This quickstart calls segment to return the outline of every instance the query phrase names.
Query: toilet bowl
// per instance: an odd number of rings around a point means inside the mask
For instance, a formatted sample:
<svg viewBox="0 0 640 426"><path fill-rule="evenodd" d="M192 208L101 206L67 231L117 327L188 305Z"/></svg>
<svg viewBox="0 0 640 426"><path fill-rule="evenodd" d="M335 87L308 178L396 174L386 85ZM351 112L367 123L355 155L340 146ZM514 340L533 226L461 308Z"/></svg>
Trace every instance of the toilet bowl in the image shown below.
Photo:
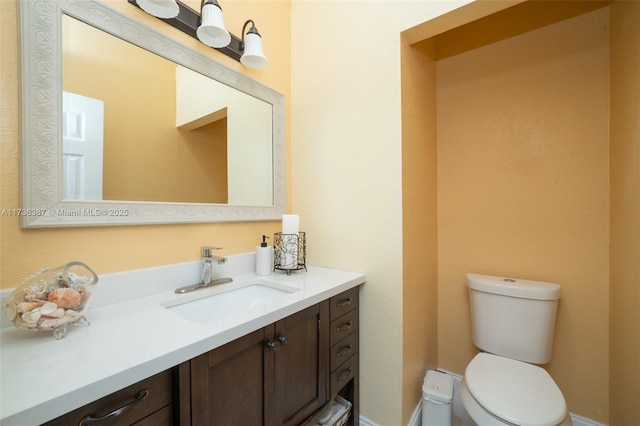
<svg viewBox="0 0 640 426"><path fill-rule="evenodd" d="M479 425L485 426L502 425L541 426L568 426L572 425L562 393L548 373L543 369L531 364L487 353L478 353L467 367L460 391L462 402L471 418Z"/></svg>

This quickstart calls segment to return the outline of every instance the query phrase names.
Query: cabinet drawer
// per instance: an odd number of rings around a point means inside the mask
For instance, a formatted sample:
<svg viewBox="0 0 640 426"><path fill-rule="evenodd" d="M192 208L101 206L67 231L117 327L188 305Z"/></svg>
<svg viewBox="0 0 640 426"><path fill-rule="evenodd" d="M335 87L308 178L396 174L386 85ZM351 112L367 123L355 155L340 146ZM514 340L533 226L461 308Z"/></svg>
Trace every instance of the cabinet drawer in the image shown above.
<svg viewBox="0 0 640 426"><path fill-rule="evenodd" d="M331 347L331 365L330 371L332 372L352 356L358 352L359 346L359 333L356 332L351 334Z"/></svg>
<svg viewBox="0 0 640 426"><path fill-rule="evenodd" d="M348 361L343 364L331 374L330 387L330 392L332 397L337 394L339 390L343 387L352 379L358 374L358 355L350 357Z"/></svg>
<svg viewBox="0 0 640 426"><path fill-rule="evenodd" d="M358 307L358 303L359 287L355 287L331 298L330 301L330 319L331 321Z"/></svg>
<svg viewBox="0 0 640 426"><path fill-rule="evenodd" d="M171 425L175 424L173 418L173 405L169 405L155 412L134 424L136 426L146 426Z"/></svg>
<svg viewBox="0 0 640 426"><path fill-rule="evenodd" d="M356 309L351 311L331 322L330 337L330 345L332 346L348 335L358 330L359 324L359 310Z"/></svg>
<svg viewBox="0 0 640 426"><path fill-rule="evenodd" d="M64 426L73 425L80 425L87 416L100 417L128 405L130 406L118 415L97 423L102 426L132 424L171 404L173 399L172 390L172 370L167 370L84 406L46 423L47 426L58 425ZM156 425L172 425L172 419L167 423L155 422ZM148 392L144 399L139 397Z"/></svg>

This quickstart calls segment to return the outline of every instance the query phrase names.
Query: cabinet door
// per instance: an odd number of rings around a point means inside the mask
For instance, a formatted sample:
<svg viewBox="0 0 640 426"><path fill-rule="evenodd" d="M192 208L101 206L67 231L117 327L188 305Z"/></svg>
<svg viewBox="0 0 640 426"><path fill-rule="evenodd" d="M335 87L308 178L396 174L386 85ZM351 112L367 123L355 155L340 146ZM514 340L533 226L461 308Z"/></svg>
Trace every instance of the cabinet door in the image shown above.
<svg viewBox="0 0 640 426"><path fill-rule="evenodd" d="M275 326L275 341L279 343L278 349L275 353L275 412L277 424L297 425L307 418L327 401L328 364L329 344L328 323L329 305L326 301L277 322Z"/></svg>
<svg viewBox="0 0 640 426"><path fill-rule="evenodd" d="M221 426L231 425L258 426L270 423L265 420L273 416L272 409L265 402L265 395L271 394L273 386L273 352L265 349L265 329L261 329L191 360L191 413L192 425Z"/></svg>

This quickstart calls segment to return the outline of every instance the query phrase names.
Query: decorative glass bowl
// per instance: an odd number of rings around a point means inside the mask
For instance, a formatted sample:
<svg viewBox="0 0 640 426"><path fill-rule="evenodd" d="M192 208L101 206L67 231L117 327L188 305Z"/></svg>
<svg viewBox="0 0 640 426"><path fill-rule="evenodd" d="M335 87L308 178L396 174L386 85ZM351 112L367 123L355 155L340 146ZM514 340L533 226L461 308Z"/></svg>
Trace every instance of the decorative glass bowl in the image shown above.
<svg viewBox="0 0 640 426"><path fill-rule="evenodd" d="M56 269L44 268L25 278L20 286L16 288L6 300L4 304L4 313L6 318L14 324L17 328L32 331L49 332L53 331L55 340L63 338L71 325L87 326L90 324L83 315L88 306L94 287L98 281L98 276L85 263L74 261Z"/></svg>

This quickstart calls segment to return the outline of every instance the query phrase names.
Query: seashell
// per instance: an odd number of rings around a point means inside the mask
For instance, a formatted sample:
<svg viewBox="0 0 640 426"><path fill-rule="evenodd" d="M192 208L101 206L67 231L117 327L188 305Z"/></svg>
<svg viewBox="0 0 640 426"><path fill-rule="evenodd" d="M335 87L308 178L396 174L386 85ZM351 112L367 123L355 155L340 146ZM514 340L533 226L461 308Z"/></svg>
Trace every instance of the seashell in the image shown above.
<svg viewBox="0 0 640 426"><path fill-rule="evenodd" d="M24 296L24 300L28 302L41 302L46 301L47 297L47 293L44 293L40 294L36 294L38 295L31 294L27 294Z"/></svg>
<svg viewBox="0 0 640 426"><path fill-rule="evenodd" d="M55 327L62 324L62 323L59 318L55 318L53 319L46 319L39 323L39 327L43 329L46 329L50 328Z"/></svg>
<svg viewBox="0 0 640 426"><path fill-rule="evenodd" d="M68 278L70 284L77 287L87 285L91 283L92 279L90 276L82 275L72 272L68 272L67 276L67 280Z"/></svg>
<svg viewBox="0 0 640 426"><path fill-rule="evenodd" d="M62 317L65 316L65 309L61 308L57 308L55 311L47 315L43 315L40 317L40 321L57 319Z"/></svg>
<svg viewBox="0 0 640 426"><path fill-rule="evenodd" d="M71 288L59 288L50 292L48 298L50 302L56 303L58 307L69 308L73 309L78 307L82 300L80 293L76 290Z"/></svg>
<svg viewBox="0 0 640 426"><path fill-rule="evenodd" d="M22 320L27 323L37 323L41 316L41 313L38 311L34 311L32 312L26 312L21 315Z"/></svg>
<svg viewBox="0 0 640 426"><path fill-rule="evenodd" d="M73 310L66 310L64 316L69 318L72 319L78 317L79 313L77 311Z"/></svg>
<svg viewBox="0 0 640 426"><path fill-rule="evenodd" d="M55 318L59 318L65 315L65 309L63 308L57 308L56 310L49 314L47 315L50 317Z"/></svg>
<svg viewBox="0 0 640 426"><path fill-rule="evenodd" d="M18 311L21 312L29 312L41 306L42 306L43 302L41 301L35 301L33 302L23 302L19 303L18 307Z"/></svg>
<svg viewBox="0 0 640 426"><path fill-rule="evenodd" d="M24 290L25 295L29 295L37 297L40 296L39 298L46 294L48 287L48 283L42 279L26 287Z"/></svg>
<svg viewBox="0 0 640 426"><path fill-rule="evenodd" d="M44 329L47 328L54 328L70 322L75 319L76 315L67 315L65 315L59 318L47 318L39 323L39 327ZM75 312L75 311L66 311L69 312Z"/></svg>
<svg viewBox="0 0 640 426"><path fill-rule="evenodd" d="M58 309L58 307L56 303L52 302L48 302L44 304L40 307L40 311L42 315L50 315Z"/></svg>
<svg viewBox="0 0 640 426"><path fill-rule="evenodd" d="M5 317L8 321L12 321L16 318L17 312L17 308L15 303L11 302L7 302L5 305L4 309L4 313Z"/></svg>

